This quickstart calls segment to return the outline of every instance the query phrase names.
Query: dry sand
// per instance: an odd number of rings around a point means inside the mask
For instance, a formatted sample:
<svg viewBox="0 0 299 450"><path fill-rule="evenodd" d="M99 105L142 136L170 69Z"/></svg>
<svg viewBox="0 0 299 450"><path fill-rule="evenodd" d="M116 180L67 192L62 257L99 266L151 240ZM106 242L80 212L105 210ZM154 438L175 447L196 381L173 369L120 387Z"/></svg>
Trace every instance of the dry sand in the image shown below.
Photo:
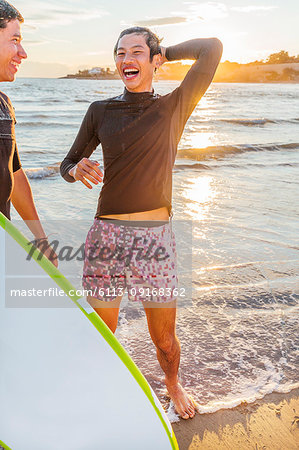
<svg viewBox="0 0 299 450"><path fill-rule="evenodd" d="M249 404L244 403L232 409L220 410L214 413L206 414L198 414L191 420L181 420L177 423L172 424L179 446L180 450L214 450L218 449L233 450L299 450L299 387L286 394L273 393L267 395L262 399Z"/></svg>

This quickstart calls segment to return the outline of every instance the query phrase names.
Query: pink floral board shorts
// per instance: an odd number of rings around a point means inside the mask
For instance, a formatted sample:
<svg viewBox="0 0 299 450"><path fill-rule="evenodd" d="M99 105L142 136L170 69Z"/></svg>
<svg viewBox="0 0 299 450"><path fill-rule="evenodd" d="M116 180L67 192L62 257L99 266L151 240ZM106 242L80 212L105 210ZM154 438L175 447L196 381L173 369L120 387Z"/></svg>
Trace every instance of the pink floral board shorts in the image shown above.
<svg viewBox="0 0 299 450"><path fill-rule="evenodd" d="M86 294L91 297L108 302L127 292L129 300L138 301L152 301L161 303L173 301L177 296L177 290L178 286L176 244L171 222L140 222L134 222L106 219L95 219L87 235L85 246L85 257L83 273L83 287Z"/></svg>

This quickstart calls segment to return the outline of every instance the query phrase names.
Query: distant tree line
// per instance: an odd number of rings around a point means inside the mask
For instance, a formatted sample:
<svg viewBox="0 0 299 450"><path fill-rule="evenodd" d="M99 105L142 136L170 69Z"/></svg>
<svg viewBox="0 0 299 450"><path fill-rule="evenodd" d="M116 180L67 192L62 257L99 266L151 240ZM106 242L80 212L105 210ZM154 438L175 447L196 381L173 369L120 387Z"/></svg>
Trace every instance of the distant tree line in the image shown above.
<svg viewBox="0 0 299 450"><path fill-rule="evenodd" d="M293 63L299 63L299 55L295 56L290 56L288 52L283 50L280 50L282 51L276 53L270 54L266 60L255 61L248 64L274 64Z"/></svg>
<svg viewBox="0 0 299 450"><path fill-rule="evenodd" d="M274 64L293 63L299 63L299 55L295 56L290 56L287 51L281 50L280 52L271 54L266 61L267 64Z"/></svg>

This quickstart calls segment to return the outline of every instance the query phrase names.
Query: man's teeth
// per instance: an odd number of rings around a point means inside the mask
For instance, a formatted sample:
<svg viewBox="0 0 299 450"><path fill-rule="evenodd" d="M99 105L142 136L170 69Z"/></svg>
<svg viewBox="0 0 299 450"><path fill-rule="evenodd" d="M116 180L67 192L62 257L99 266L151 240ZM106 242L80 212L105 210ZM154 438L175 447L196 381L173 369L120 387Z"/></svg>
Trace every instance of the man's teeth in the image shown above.
<svg viewBox="0 0 299 450"><path fill-rule="evenodd" d="M124 69L124 75L127 77L132 77L139 73L139 70L137 69Z"/></svg>

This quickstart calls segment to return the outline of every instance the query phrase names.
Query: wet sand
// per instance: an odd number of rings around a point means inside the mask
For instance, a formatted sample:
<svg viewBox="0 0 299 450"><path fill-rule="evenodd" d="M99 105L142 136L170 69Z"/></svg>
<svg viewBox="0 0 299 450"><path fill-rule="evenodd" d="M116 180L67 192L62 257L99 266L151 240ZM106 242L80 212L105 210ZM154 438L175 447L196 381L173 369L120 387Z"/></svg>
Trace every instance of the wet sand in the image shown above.
<svg viewBox="0 0 299 450"><path fill-rule="evenodd" d="M214 413L204 414L197 414L193 419L172 424L179 446L180 450L214 450L218 449L233 450L264 450L268 449L275 450L299 450L299 387L286 394L273 393L267 395L262 399L248 404L244 403L232 409L220 410Z"/></svg>

